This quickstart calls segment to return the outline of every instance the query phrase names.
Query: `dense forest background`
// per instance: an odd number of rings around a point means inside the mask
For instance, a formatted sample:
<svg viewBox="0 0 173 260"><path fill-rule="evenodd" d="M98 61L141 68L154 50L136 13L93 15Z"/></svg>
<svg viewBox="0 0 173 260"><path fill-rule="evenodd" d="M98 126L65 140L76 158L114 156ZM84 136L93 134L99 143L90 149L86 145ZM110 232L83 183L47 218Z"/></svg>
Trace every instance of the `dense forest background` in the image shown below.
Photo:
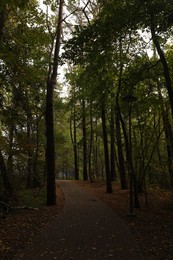
<svg viewBox="0 0 173 260"><path fill-rule="evenodd" d="M136 195L136 205L138 192L147 190L148 186L155 186L167 189L173 189L173 39L173 4L171 0L98 1L94 0L72 1L60 1L46 0L41 6L38 0L2 0L0 4L0 201L13 202L19 198L23 189L44 187L48 179L48 197L55 197L50 191L54 189L55 178L65 178L89 180L105 180L107 193L112 193L112 181L120 182L122 189L126 189L131 184ZM47 204L53 204L55 199L47 200ZM60 77L63 70L64 78ZM56 166L50 169L51 164Z"/></svg>

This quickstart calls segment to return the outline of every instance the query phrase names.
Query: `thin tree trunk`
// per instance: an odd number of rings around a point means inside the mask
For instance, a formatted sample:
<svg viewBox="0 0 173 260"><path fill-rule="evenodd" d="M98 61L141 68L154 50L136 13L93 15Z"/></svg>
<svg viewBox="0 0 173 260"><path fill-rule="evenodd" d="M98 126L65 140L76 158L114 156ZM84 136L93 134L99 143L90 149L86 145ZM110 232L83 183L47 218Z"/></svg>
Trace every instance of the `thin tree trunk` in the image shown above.
<svg viewBox="0 0 173 260"><path fill-rule="evenodd" d="M30 144L31 140L31 115L27 115L27 135L28 145L27 164L27 188L29 188L33 187L33 183L32 168L32 156Z"/></svg>
<svg viewBox="0 0 173 260"><path fill-rule="evenodd" d="M4 193L5 197L9 199L9 198L13 198L13 191L12 186L10 182L9 175L8 177L7 169L5 163L4 158L2 154L2 152L0 149L0 170L3 183L4 191Z"/></svg>
<svg viewBox="0 0 173 260"><path fill-rule="evenodd" d="M9 127L9 150L7 164L7 171L11 176L13 173L13 147L14 131L14 124L12 121L11 124Z"/></svg>
<svg viewBox="0 0 173 260"><path fill-rule="evenodd" d="M33 161L33 180L37 187L40 187L41 183L38 169L39 168L38 166L39 150L39 123L43 115L40 115L39 118L37 114L36 123L36 144L34 156ZM44 181L45 179L45 164L43 168L44 172Z"/></svg>
<svg viewBox="0 0 173 260"><path fill-rule="evenodd" d="M83 98L82 103L82 123L83 139L83 179L84 181L88 180L87 164L87 147L86 132L86 122L85 107L85 102Z"/></svg>
<svg viewBox="0 0 173 260"><path fill-rule="evenodd" d="M4 30L6 19L7 13L7 9L6 4L1 4L2 6L1 5L0 16L0 45L3 37L4 31Z"/></svg>
<svg viewBox="0 0 173 260"><path fill-rule="evenodd" d="M95 143L93 151L94 157L94 172L97 179L99 178L99 174L98 159L98 142L97 127L97 117L96 119L96 123L95 121L96 126L94 127L96 127L96 131L95 135L94 142Z"/></svg>
<svg viewBox="0 0 173 260"><path fill-rule="evenodd" d="M77 145L76 127L76 115L75 106L74 108L73 115L71 115L70 124L70 132L71 140L73 145L74 157L74 162L75 176L75 180L79 180L79 175L78 164L78 160ZM72 118L73 120L73 131L72 128Z"/></svg>
<svg viewBox="0 0 173 260"><path fill-rule="evenodd" d="M54 87L56 83L58 66L58 62L60 47L61 30L62 22L62 13L64 0L60 0L59 6L58 25L57 24L56 40L54 53L54 57L53 66L51 72L49 72L47 83L46 105L45 119L46 127L46 159L47 181L47 205L55 205L56 203L56 195L55 174L55 156L54 125L53 104L53 99Z"/></svg>
<svg viewBox="0 0 173 260"><path fill-rule="evenodd" d="M111 177L112 181L114 181L116 177L115 162L115 112L114 114L115 110L115 96L112 92L111 97L112 101L111 108L111 119L110 126L111 142L111 159L110 157L111 165Z"/></svg>
<svg viewBox="0 0 173 260"><path fill-rule="evenodd" d="M122 147L122 143L120 126L120 122L121 122L123 130L125 141L125 143L129 141L128 140L125 130L123 123L125 122L122 119L119 103L119 97L121 89L122 79L123 70L122 53L122 40L120 37L120 43L119 41L120 47L120 59L121 63L120 66L120 70L118 82L118 87L116 95L115 104L115 113L116 129L116 133L118 152L118 158L120 175L121 189L127 189L128 187L126 176L126 172L123 153ZM127 153L127 148L126 150L126 155Z"/></svg>
<svg viewBox="0 0 173 260"><path fill-rule="evenodd" d="M74 159L75 163L74 161L75 165L75 180L79 180L79 175L78 164L77 149L77 142L76 127L76 112L74 107L74 113L73 120L74 132L73 130L74 134Z"/></svg>
<svg viewBox="0 0 173 260"><path fill-rule="evenodd" d="M91 157L92 158L93 142L93 122L92 109L92 105L90 102L90 137L89 152L88 156L89 158L88 157L89 165L89 171L88 171L89 173L89 177L91 182L93 182L94 176L93 177L92 165L92 161Z"/></svg>
<svg viewBox="0 0 173 260"><path fill-rule="evenodd" d="M120 175L121 189L126 189L128 188L126 176L126 172L124 162L124 158L122 148L122 141L121 136L120 125L119 116L117 112L116 119L116 137L117 141L118 157L119 167Z"/></svg>
<svg viewBox="0 0 173 260"><path fill-rule="evenodd" d="M111 175L110 172L109 157L108 144L107 136L106 121L105 110L106 109L102 108L102 123L103 139L104 147L105 161L106 177L106 189L107 193L112 193Z"/></svg>
<svg viewBox="0 0 173 260"><path fill-rule="evenodd" d="M142 192L143 188L145 188L145 179L146 175L145 177L144 166L145 159L144 142L143 130L145 128L141 126L139 121L139 125L140 141L140 149L139 153L140 157L139 158L139 165L138 170L139 174L138 191L141 192Z"/></svg>
<svg viewBox="0 0 173 260"><path fill-rule="evenodd" d="M137 182L136 175L134 169L132 158L129 146L129 142L126 129L125 124L121 115L121 113L120 111L118 101L117 104L117 108L119 115L120 120L122 127L125 141L126 153L126 159L128 164L128 168L129 174L131 174L133 175L133 179L134 195L134 207L139 209L140 205L138 197ZM128 135L131 136L131 133ZM128 116L131 117L131 115Z"/></svg>

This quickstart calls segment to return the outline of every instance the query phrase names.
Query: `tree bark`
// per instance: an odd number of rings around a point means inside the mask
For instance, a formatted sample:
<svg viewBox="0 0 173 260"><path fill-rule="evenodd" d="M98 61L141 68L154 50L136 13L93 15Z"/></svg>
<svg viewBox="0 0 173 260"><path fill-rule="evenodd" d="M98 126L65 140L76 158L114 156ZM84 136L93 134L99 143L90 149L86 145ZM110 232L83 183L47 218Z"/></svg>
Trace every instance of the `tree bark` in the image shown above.
<svg viewBox="0 0 173 260"><path fill-rule="evenodd" d="M169 115L168 111L164 108L163 99L159 86L158 85L159 98L161 102L162 116L164 127L165 134L167 145L168 164L169 173L170 177L170 182L172 189L173 187L173 133L171 125L169 121Z"/></svg>
<svg viewBox="0 0 173 260"><path fill-rule="evenodd" d="M4 32L4 28L6 20L7 11L6 4L5 4L1 7L0 14L0 43L1 43L3 36Z"/></svg>
<svg viewBox="0 0 173 260"><path fill-rule="evenodd" d="M82 123L83 139L83 179L84 181L88 180L87 164L87 147L86 132L86 122L85 107L85 102L83 98L82 103Z"/></svg>
<svg viewBox="0 0 173 260"><path fill-rule="evenodd" d="M106 177L106 192L108 193L112 193L112 189L111 176L110 171L109 158L108 143L107 136L106 121L105 110L103 106L102 111L102 125L103 137L104 149L105 161Z"/></svg>
<svg viewBox="0 0 173 260"><path fill-rule="evenodd" d="M78 164L78 160L77 145L76 127L76 115L75 106L74 108L72 116L71 114L70 125L70 132L71 140L73 145L74 157L74 162L75 176L75 180L79 180L79 175ZM72 128L72 120L73 122L73 131Z"/></svg>
<svg viewBox="0 0 173 260"><path fill-rule="evenodd" d="M56 83L58 66L58 62L60 47L61 30L62 20L63 0L60 0L59 7L58 23L57 27L56 38L54 53L54 55L53 66L49 72L47 83L46 104L45 120L46 126L46 160L47 182L47 205L55 205L56 203L56 195L55 174L55 153L54 132L54 125L53 104L53 98L54 88Z"/></svg>
<svg viewBox="0 0 173 260"><path fill-rule="evenodd" d="M7 171L11 176L13 173L13 150L14 134L14 124L12 120L11 125L9 125L9 150L7 162Z"/></svg>
<svg viewBox="0 0 173 260"><path fill-rule="evenodd" d="M97 119L96 117L95 126L95 130L96 128L95 132L96 131L94 139L93 155L94 157L93 162L94 160L94 173L97 179L99 178L99 174L98 159L98 141L97 126Z"/></svg>
<svg viewBox="0 0 173 260"><path fill-rule="evenodd" d="M117 143L118 155L119 169L120 173L120 177L121 189L126 189L128 188L126 176L126 172L124 162L124 158L122 148L122 143L120 127L120 122L118 113L117 111L116 120L116 135Z"/></svg>
<svg viewBox="0 0 173 260"><path fill-rule="evenodd" d="M111 142L111 159L110 157L111 165L111 180L114 181L116 177L115 162L115 112L114 114L115 110L115 96L112 92L111 97L111 102L112 100L111 109L111 119L110 126Z"/></svg>
<svg viewBox="0 0 173 260"><path fill-rule="evenodd" d="M9 179L5 163L4 158L2 154L2 152L0 149L0 168L3 184L4 189L4 193L5 197L9 198L13 198L13 191L12 186Z"/></svg>
<svg viewBox="0 0 173 260"><path fill-rule="evenodd" d="M33 183L32 166L32 160L31 143L31 121L32 115L29 113L28 112L27 119L27 137L28 145L27 162L27 188L29 188L33 187Z"/></svg>
<svg viewBox="0 0 173 260"><path fill-rule="evenodd" d="M92 102L90 102L90 136L89 147L88 158L89 168L88 166L89 170L88 168L89 177L91 182L95 182L93 181L94 177L92 167L92 159L93 143L94 136L93 133L93 121L92 106Z"/></svg>
<svg viewBox="0 0 173 260"><path fill-rule="evenodd" d="M167 61L166 60L164 53L162 49L158 40L158 38L155 31L154 19L154 15L152 13L151 16L151 31L152 39L157 51L160 58L160 60L162 64L164 75L166 88L167 88L170 104L171 108L172 116L173 119L173 90L172 85L171 78Z"/></svg>

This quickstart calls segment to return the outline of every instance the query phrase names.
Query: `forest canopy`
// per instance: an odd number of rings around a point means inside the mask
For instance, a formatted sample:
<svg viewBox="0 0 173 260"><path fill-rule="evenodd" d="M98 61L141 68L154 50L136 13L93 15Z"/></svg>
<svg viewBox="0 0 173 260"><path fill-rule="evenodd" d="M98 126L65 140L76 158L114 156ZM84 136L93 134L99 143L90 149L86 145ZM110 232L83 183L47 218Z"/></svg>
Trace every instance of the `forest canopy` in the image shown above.
<svg viewBox="0 0 173 260"><path fill-rule="evenodd" d="M137 194L151 185L155 185L169 189L173 189L173 56L173 4L172 0L122 1L111 0L107 1L88 0L84 1L62 1L46 0L40 7L40 1L34 0L26 0L10 1L2 0L0 6L0 160L0 201L14 201L22 189L45 186L48 182L48 196L53 198L47 201L47 205L55 203L54 195L50 193L55 187L55 178L67 178L89 180L101 179L106 181L106 192L112 192L112 180L120 183L122 189L128 188L132 176L134 193ZM61 95L65 88L69 90L65 98ZM58 74L63 71L64 76L63 81ZM52 116L47 112L51 109Z"/></svg>

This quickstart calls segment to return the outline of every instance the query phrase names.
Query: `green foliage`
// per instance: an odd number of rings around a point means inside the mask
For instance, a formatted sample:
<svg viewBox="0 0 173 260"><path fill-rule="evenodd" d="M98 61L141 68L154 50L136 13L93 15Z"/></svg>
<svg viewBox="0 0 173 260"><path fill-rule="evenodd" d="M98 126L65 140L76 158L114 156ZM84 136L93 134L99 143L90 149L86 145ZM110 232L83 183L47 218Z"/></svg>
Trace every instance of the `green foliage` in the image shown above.
<svg viewBox="0 0 173 260"><path fill-rule="evenodd" d="M45 186L41 188L29 189L22 189L19 194L20 200L19 204L23 206L37 208L44 206L46 203L46 186Z"/></svg>
<svg viewBox="0 0 173 260"><path fill-rule="evenodd" d="M171 35L173 21L172 17L173 9L172 0L146 1L135 0L131 1L98 1L99 8L93 15L88 26L74 25L75 29L70 39L64 42L64 51L61 58L61 62L70 64L70 70L65 77L69 87L69 96L67 100L62 100L57 91L54 97L56 154L57 162L57 173L62 172L64 169L74 171L73 146L70 134L70 122L73 126L75 117L76 122L79 169L82 170L82 149L83 141L82 133L83 101L85 102L86 132L88 155L88 163L96 176L103 176L104 167L101 122L101 109L104 104L106 109L108 133L110 134L111 106L113 93L115 106L119 108L122 117L121 126L121 132L124 160L127 164L125 140L125 131L128 135L128 124L129 108L122 98L131 92L138 98L132 107L132 139L134 166L139 181L146 176L146 180L162 182L168 178L167 149L168 141L164 131L163 110L167 112L169 121L172 130L172 120L170 116L170 107L167 90L165 86L164 72L156 52L150 39L151 21L152 16L157 38L166 56L172 81L173 79L172 45L167 41ZM38 7L38 2L33 0L27 1L9 1L3 0L0 4L0 10L2 14L8 11L0 30L0 74L0 146L9 175L11 179L21 179L23 183L29 182L30 174L32 182L37 176L43 183L44 179L44 166L45 133L44 122L45 100L45 87L47 79L47 73L50 68L50 63L55 35L57 17L51 15L47 21L47 17ZM47 0L43 3L49 6L53 12L57 6L57 1ZM77 1L70 1L67 10L74 9ZM149 57L147 53L148 46L153 52L153 57ZM117 144L115 140L115 146L117 151ZM117 161L117 171L119 166ZM123 121L125 126L123 130Z"/></svg>
<svg viewBox="0 0 173 260"><path fill-rule="evenodd" d="M106 104L108 120L110 118L111 102L111 93L115 94L115 105L119 107L126 130L128 134L128 104L124 104L123 99L128 93L132 93L137 97L137 101L133 105L133 113L132 118L133 128L133 144L134 165L139 181L152 173L155 180L157 179L161 182L162 177L168 170L168 165L166 165L167 152L165 148L168 140L165 138L164 131L165 123L161 119L165 108L168 112L170 107L167 90L164 83L164 72L154 49L152 58L148 56L147 48L154 48L150 41L151 17L153 20L158 40L164 51L166 41L170 38L172 27L172 17L173 5L172 1L147 1L143 2L136 0L133 1L99 1L101 8L99 13L87 27L77 26L72 38L65 43L62 59L67 60L73 67L67 77L71 86L70 99L70 105L75 108L79 106L82 99L86 101L87 107L85 112L88 120L89 112L91 108L91 102L94 115L94 119L99 118L102 104ZM172 50L170 46L166 56L170 67L170 74L172 78ZM75 115L80 126L81 114L78 110ZM123 148L125 158L126 150L124 146ZM125 142L123 134L122 135L122 142ZM172 128L172 119L168 116L170 120ZM124 129L120 129L124 133Z"/></svg>
<svg viewBox="0 0 173 260"><path fill-rule="evenodd" d="M46 16L42 11L38 9L38 5L37 1L19 1L15 3L15 7L8 3L8 15L6 19L3 36L1 43L0 62L0 84L1 88L0 95L1 99L0 110L1 148L5 165L8 174L5 178L9 178L13 183L13 185L22 183L28 186L38 186L44 181L45 159L45 136L44 121L45 95L45 88L51 51L50 47L52 43L52 39L47 30Z"/></svg>

